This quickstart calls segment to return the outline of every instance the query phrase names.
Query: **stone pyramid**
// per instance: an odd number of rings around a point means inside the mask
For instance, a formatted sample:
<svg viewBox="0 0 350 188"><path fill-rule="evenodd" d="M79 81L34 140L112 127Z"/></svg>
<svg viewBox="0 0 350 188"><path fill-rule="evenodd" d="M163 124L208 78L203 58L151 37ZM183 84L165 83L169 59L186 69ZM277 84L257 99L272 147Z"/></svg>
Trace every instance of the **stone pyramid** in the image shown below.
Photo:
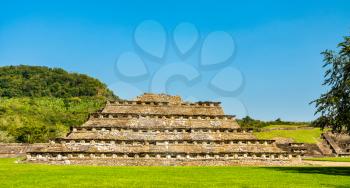
<svg viewBox="0 0 350 188"><path fill-rule="evenodd" d="M53 140L47 146L36 148L28 152L26 160L32 162L59 164L121 165L134 166L169 165L191 165L195 166L210 165L288 165L300 161L300 154L287 151L277 147L274 140L262 140L255 137L250 130L241 129L233 115L225 115L219 102L185 102L178 96L173 96L162 94L154 94L146 93L131 101L107 101L106 106L100 111L89 115L88 119L83 125L72 127L66 137Z"/></svg>

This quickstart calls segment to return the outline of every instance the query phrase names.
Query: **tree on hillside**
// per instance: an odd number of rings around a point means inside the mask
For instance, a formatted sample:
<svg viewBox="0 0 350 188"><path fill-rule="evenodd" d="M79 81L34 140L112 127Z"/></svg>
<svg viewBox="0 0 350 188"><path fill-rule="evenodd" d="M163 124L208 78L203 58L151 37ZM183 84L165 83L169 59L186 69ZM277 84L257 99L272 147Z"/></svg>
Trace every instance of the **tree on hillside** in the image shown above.
<svg viewBox="0 0 350 188"><path fill-rule="evenodd" d="M71 73L59 68L52 68L37 66L29 66L21 65L19 66L6 66L0 67L0 142L23 142L27 143L46 142L50 139L53 139L65 135L71 126L77 126L85 122L89 113L99 110L105 103L106 99L116 100L120 99L111 92L105 84L96 79L83 74Z"/></svg>
<svg viewBox="0 0 350 188"><path fill-rule="evenodd" d="M316 110L315 114L320 114L321 116L314 123L314 124L323 128L327 127L331 127L333 131L340 132L345 131L350 133L350 36L346 36L348 37L344 37L344 41L338 44L339 51L336 52L331 50L327 50L322 53L324 57L324 61L325 63L323 67L327 69L326 70L324 76L325 80L323 84L329 88L329 91L321 95L320 98L312 102L316 105Z"/></svg>
<svg viewBox="0 0 350 188"><path fill-rule="evenodd" d="M263 121L257 120L254 119L249 116L247 116L245 117L240 120L238 120L239 125L243 128L252 128L256 130L257 130L268 125L267 123Z"/></svg>
<svg viewBox="0 0 350 188"><path fill-rule="evenodd" d="M117 97L109 90L105 84L96 79L83 74L71 73L59 68L53 68L37 66L31 66L22 65L18 66L8 66L0 67L0 97L9 97L7 98L16 97L54 97L63 98L87 96L91 97L96 96L111 99L116 99Z"/></svg>

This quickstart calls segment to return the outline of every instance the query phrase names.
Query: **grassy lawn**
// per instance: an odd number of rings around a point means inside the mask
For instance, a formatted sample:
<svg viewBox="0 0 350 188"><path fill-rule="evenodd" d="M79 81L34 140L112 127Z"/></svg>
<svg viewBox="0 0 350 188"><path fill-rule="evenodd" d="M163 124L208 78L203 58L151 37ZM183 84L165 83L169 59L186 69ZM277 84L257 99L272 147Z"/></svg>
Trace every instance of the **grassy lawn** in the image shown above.
<svg viewBox="0 0 350 188"><path fill-rule="evenodd" d="M323 131L318 128L314 128L312 129L308 129L288 130L275 130L258 132L254 132L254 135L258 137L256 138L263 139L273 139L277 137L290 138L292 138L295 142L312 143L316 143L318 139L319 139L322 132Z"/></svg>
<svg viewBox="0 0 350 188"><path fill-rule="evenodd" d="M270 125L263 128L263 129L267 129L280 128L293 128L307 127L311 126L306 124L296 125L290 125L286 124L288 125L280 124L282 125Z"/></svg>
<svg viewBox="0 0 350 188"><path fill-rule="evenodd" d="M0 187L94 187L350 187L350 168L320 167L221 167L104 167L82 166L61 166L49 165L27 164L18 164L14 163L15 159L0 159Z"/></svg>
<svg viewBox="0 0 350 188"><path fill-rule="evenodd" d="M318 161L325 161L340 162L350 162L350 157L324 157L320 158L306 158L303 160Z"/></svg>

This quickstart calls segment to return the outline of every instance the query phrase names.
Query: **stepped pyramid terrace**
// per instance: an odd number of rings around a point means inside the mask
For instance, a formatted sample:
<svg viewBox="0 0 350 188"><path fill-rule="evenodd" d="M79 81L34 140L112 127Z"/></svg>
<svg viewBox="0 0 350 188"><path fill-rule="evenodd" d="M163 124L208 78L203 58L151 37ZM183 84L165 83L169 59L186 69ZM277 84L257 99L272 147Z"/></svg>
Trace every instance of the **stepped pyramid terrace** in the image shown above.
<svg viewBox="0 0 350 188"><path fill-rule="evenodd" d="M147 93L131 101L108 101L101 111L90 114L88 119L83 125L72 127L66 137L53 140L48 145L36 148L28 152L26 160L32 162L59 164L82 164L105 165L198 165L286 165L299 163L304 149L297 144L289 147L279 148L273 140L260 140L255 137L250 130L241 129L232 115L225 115L219 102L185 102L178 96L173 96L162 94L151 94Z"/></svg>

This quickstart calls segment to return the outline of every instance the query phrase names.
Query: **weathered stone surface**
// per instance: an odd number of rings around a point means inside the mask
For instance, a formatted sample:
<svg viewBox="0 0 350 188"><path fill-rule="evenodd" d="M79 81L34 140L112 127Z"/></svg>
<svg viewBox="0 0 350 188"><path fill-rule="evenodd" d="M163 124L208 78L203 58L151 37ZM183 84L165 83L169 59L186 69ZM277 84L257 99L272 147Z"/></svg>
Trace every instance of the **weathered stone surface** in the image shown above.
<svg viewBox="0 0 350 188"><path fill-rule="evenodd" d="M185 115L191 115L195 114L200 115L223 115L222 109L218 106L211 106L207 103L201 104L196 103L195 105L189 105L184 103L180 104L168 104L158 105L142 103L140 104L132 104L132 101L128 103L111 103L107 104L105 108L102 112L107 113L124 113L147 114L151 114L170 115L174 114L175 116L180 114Z"/></svg>
<svg viewBox="0 0 350 188"><path fill-rule="evenodd" d="M149 140L147 141L156 140L179 140L177 141L186 140L230 140L249 139L253 140L255 139L254 135L245 133L218 133L214 132L210 133L196 132L191 133L185 132L186 133L181 132L173 133L175 132L169 133L162 132L156 133L158 132L121 132L113 131L109 132L105 131L106 132L100 131L88 131L84 132L70 133L66 138L69 139L106 139L113 140L111 139L118 140Z"/></svg>
<svg viewBox="0 0 350 188"><path fill-rule="evenodd" d="M276 159L273 160L267 159L262 160L249 158L245 159L240 158L232 160L210 159L195 159L191 160L183 159L140 159L134 160L136 159L110 158L85 158L83 159L59 160L48 160L44 163L54 164L59 164L66 165L70 164L79 165L93 165L116 166L176 166L244 166L248 165L259 166L288 166L299 165L301 164L300 159L296 159L296 158L288 160L284 160ZM36 163L43 163L42 161L38 160L33 160L29 162Z"/></svg>
<svg viewBox="0 0 350 188"><path fill-rule="evenodd" d="M39 148L34 151L37 152L53 152L60 153L61 151L66 152L74 151L81 152L87 152L124 153L177 153L193 153L197 154L202 153L206 154L207 153L229 154L240 153L278 153L285 154L285 152L271 144L270 145L250 144L244 144L246 145L238 144L224 144L220 145L216 144L210 145L212 144L170 144L172 145L162 143L158 145L117 145L95 144L86 143L84 144L79 144L67 144L63 145L59 144L50 146L45 148Z"/></svg>
<svg viewBox="0 0 350 188"><path fill-rule="evenodd" d="M144 93L143 95L136 97L135 101L152 102L161 102L175 104L179 104L183 102L180 96L173 96L165 94L158 94L148 93Z"/></svg>
<svg viewBox="0 0 350 188"><path fill-rule="evenodd" d="M34 144L13 143L0 143L0 158L15 157L25 156L26 152L36 149L44 148L48 146L48 144L38 144L32 145Z"/></svg>
<svg viewBox="0 0 350 188"><path fill-rule="evenodd" d="M108 113L124 113L147 114L152 114L169 115L173 114L184 115L224 115L223 109L218 105L221 103L215 102L204 102L190 103L186 103L182 101L181 97L177 96L172 96L164 94L153 94L147 93L138 97L133 101L121 101L107 102L106 107L101 112Z"/></svg>
<svg viewBox="0 0 350 188"><path fill-rule="evenodd" d="M222 117L222 119L206 119L203 117L200 119L189 118L185 119L177 118L172 119L171 117L167 118L167 117L162 118L162 117L157 118L153 117L124 117L115 118L111 117L103 118L98 118L90 117L90 119L85 123L81 126L87 127L92 126L111 127L126 128L124 129L131 128L144 128L148 129L181 128L216 128L214 127L221 128L239 128L239 126L235 120L236 119L230 119Z"/></svg>
<svg viewBox="0 0 350 188"><path fill-rule="evenodd" d="M327 147L331 150L332 155L339 156L350 156L350 137L348 134L334 133L333 133L329 131L327 132L322 134L322 138L324 139L325 145Z"/></svg>
<svg viewBox="0 0 350 188"><path fill-rule="evenodd" d="M83 164L106 165L145 165L149 166L158 165L275 165L285 165L297 163L302 155L302 146L287 146L286 150L277 147L274 140L258 140L250 131L241 129L233 116L225 115L219 102L203 102L191 103L183 102L179 96L145 94L132 101L109 101L101 112L91 114L87 122L79 127L72 127L70 132L66 137L57 139L52 143L44 147L36 148L27 153L27 161L57 164Z"/></svg>

